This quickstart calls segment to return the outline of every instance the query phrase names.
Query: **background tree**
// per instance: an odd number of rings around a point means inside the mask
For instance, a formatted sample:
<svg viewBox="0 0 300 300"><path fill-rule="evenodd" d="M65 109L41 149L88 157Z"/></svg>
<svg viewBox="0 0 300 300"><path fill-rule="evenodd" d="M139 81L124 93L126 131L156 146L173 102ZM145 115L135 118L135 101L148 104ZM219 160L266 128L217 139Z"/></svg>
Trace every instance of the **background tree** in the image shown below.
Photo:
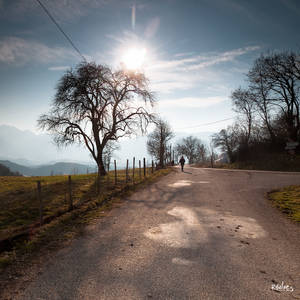
<svg viewBox="0 0 300 300"><path fill-rule="evenodd" d="M0 176L24 176L22 175L18 172L12 172L9 168L2 164L0 164Z"/></svg>
<svg viewBox="0 0 300 300"><path fill-rule="evenodd" d="M213 139L215 146L220 147L222 151L227 153L230 162L239 161L243 161L247 163L250 161L259 161L262 163L269 158L271 153L275 156L284 151L286 142L291 141L300 141L300 64L300 53L287 52L269 53L261 56L256 60L247 75L248 88L243 89L239 88L233 91L231 98L234 111L238 113L238 122L214 135Z"/></svg>
<svg viewBox="0 0 300 300"><path fill-rule="evenodd" d="M242 118L241 122L243 129L243 133L244 133L242 137L243 141L242 141L245 146L248 147L251 136L253 124L254 123L255 107L255 95L248 90L240 88L239 88L235 90L234 90L231 95L232 100L233 110L239 114Z"/></svg>
<svg viewBox="0 0 300 300"><path fill-rule="evenodd" d="M273 114L283 114L286 126L287 137L295 141L299 138L300 122L300 109L299 105L300 89L300 82L297 67L297 62L299 59L297 54L290 52L283 52L266 55L263 55L255 61L254 67L250 71L248 76L253 87L260 85L264 93L265 101L269 107L271 106Z"/></svg>
<svg viewBox="0 0 300 300"><path fill-rule="evenodd" d="M208 151L208 150L204 143L203 143L199 140L196 147L196 157L195 162L198 163L205 163L207 159Z"/></svg>
<svg viewBox="0 0 300 300"><path fill-rule="evenodd" d="M130 135L139 132L144 133L149 123L153 121L154 116L151 112L151 108L154 102L153 93L149 90L145 76L140 73L131 72L120 70L114 71L108 67L94 63L81 63L77 67L66 72L60 80L57 86L57 91L49 113L40 116L38 123L41 128L50 131L54 136L54 141L59 145L68 145L76 142L80 143L84 143L98 166L98 177L106 174L103 158L103 152L108 142L112 141L116 141L121 137Z"/></svg>
<svg viewBox="0 0 300 300"><path fill-rule="evenodd" d="M148 153L156 159L159 163L159 167L163 168L165 164L166 158L167 160L168 150L169 146L168 143L174 136L174 135L168 123L162 119L158 119L155 123L155 127L152 133L149 134L147 142L147 149Z"/></svg>
<svg viewBox="0 0 300 300"><path fill-rule="evenodd" d="M113 154L115 151L120 149L120 147L117 143L113 141L109 141L104 148L103 153L103 162L105 167L106 165L109 169L113 155Z"/></svg>
<svg viewBox="0 0 300 300"><path fill-rule="evenodd" d="M266 83L263 73L264 75L263 65L257 59L252 68L247 75L249 83L249 88L254 96L253 98L254 104L262 122L262 127L266 128L270 139L272 144L276 144L276 135L273 127L272 126L274 115L272 112L273 108L271 95L271 91L270 86Z"/></svg>
<svg viewBox="0 0 300 300"><path fill-rule="evenodd" d="M232 126L228 126L227 129L223 129L218 133L214 134L212 137L212 141L214 146L219 148L228 155L228 156L230 163L234 162L235 158L236 151L238 148L239 142L238 144L239 138L239 129L237 124L236 124Z"/></svg>
<svg viewBox="0 0 300 300"><path fill-rule="evenodd" d="M204 144L202 143L200 139L197 138L192 136L187 136L189 137L184 138L179 142L177 143L176 148L177 155L179 156L183 155L186 156L190 164L201 161L201 159L205 156L206 152L206 148Z"/></svg>
<svg viewBox="0 0 300 300"><path fill-rule="evenodd" d="M214 163L217 158L217 154L215 150L215 146L214 143L213 138L211 138L209 143L208 150L208 154L211 167L212 168L214 167Z"/></svg>

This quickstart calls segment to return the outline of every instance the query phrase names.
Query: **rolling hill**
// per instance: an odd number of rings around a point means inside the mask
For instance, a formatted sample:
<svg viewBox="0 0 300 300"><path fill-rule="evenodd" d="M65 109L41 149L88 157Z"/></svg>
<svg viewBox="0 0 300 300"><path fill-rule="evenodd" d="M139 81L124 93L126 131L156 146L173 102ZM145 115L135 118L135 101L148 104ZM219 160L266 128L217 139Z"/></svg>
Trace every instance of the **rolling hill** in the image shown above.
<svg viewBox="0 0 300 300"><path fill-rule="evenodd" d="M83 174L95 172L95 167L89 165L77 164L79 163L60 162L53 164L36 166L34 167L30 167L17 164L7 160L0 160L0 164L1 164L9 168L13 172L18 172L26 176L44 176L55 175L78 174Z"/></svg>

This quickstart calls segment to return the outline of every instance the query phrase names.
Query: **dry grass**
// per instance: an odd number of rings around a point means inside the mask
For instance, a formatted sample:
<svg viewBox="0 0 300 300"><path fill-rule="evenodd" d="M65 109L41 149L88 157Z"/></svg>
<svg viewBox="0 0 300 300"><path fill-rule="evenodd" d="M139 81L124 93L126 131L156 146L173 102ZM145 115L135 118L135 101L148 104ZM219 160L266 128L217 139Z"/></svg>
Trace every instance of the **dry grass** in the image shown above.
<svg viewBox="0 0 300 300"><path fill-rule="evenodd" d="M0 177L0 240L24 228L39 222L39 202L37 198L37 180L41 181L42 190L43 212L44 218L60 215L67 211L69 207L68 180L68 176L46 176L44 177ZM96 187L95 183L96 177L95 173L87 175L72 175L72 192L73 204L77 207L88 201L93 200L96 196ZM114 184L114 173L111 172L106 176L101 179L101 185L100 198L122 189L126 186L125 170L118 171L117 185ZM143 175L140 179L138 174L135 174L135 184L143 180ZM132 170L129 173L130 176L128 184L132 184ZM147 172L149 176L150 168Z"/></svg>
<svg viewBox="0 0 300 300"><path fill-rule="evenodd" d="M280 209L283 213L287 214L289 218L299 223L300 223L300 186L298 185L296 186L290 186L274 191L268 193L268 197L276 207Z"/></svg>
<svg viewBox="0 0 300 300"><path fill-rule="evenodd" d="M108 176L101 178L101 192L97 197L95 182L96 174L84 175L76 175L72 176L72 192L75 209L68 212L68 207L67 184L68 176L27 177L0 177L0 241L15 236L18 232L30 229L30 235L24 239L20 239L15 242L13 248L0 254L0 269L20 259L31 255L52 244L58 247L62 240L67 240L81 232L84 225L100 215L103 210L109 209L124 196L154 181L160 177L169 173L170 169L155 171L152 175L150 167L147 171L147 176L139 178L138 172L136 172L134 183L132 180L132 171L129 172L130 177L128 182L126 183L125 171L118 171L118 178L117 185L114 184L114 173L110 172ZM37 224L39 220L39 206L36 195L36 180L41 180L45 216L57 216L48 223L40 227L33 227L33 224Z"/></svg>

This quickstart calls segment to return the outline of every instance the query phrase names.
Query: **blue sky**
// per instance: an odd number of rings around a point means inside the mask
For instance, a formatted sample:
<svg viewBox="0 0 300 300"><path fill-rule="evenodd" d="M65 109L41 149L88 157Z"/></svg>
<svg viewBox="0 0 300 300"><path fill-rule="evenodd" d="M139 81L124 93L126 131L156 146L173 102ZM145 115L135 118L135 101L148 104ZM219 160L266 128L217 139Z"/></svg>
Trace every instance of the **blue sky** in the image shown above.
<svg viewBox="0 0 300 300"><path fill-rule="evenodd" d="M158 103L156 110L168 120L175 131L191 133L205 131L216 131L231 123L231 120L212 125L196 126L233 117L230 98L231 91L244 83L244 76L255 59L263 52L277 50L300 50L300 0L254 0L250 1L236 0L162 0L158 1L96 0L41 0L87 59L117 67L120 63L126 51L133 47L147 49L143 69L151 82L151 88L156 92ZM56 84L66 68L74 67L81 59L51 21L35 0L0 0L0 100L1 104L0 124L15 125L18 129L37 131L36 120L41 113L47 112L54 93ZM132 6L135 6L135 23L132 19Z"/></svg>

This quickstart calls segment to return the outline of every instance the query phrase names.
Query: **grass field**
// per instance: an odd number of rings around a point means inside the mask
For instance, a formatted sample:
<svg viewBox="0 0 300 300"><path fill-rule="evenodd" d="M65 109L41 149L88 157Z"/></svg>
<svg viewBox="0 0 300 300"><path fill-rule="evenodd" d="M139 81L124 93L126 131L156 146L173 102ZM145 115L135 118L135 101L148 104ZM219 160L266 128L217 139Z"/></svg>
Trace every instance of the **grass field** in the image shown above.
<svg viewBox="0 0 300 300"><path fill-rule="evenodd" d="M114 172L110 172L108 175L101 178L101 187L99 195L97 195L95 182L96 178L96 174L83 175L72 175L72 194L74 209L69 211L68 182L68 176L24 177L0 177L0 269L9 265L15 262L20 258L38 252L52 243L59 247L61 242L79 233L83 225L98 217L100 213L108 209L122 197L138 188L142 187L162 176L169 173L171 169L164 169L156 171L152 174L150 168L146 168L146 178L136 170L133 182L132 170L129 170L129 176L126 183L126 177L125 170L118 170L117 179L117 184L115 184ZM37 198L37 180L41 181L42 190L43 212L45 223L43 226L39 227L39 202Z"/></svg>
<svg viewBox="0 0 300 300"><path fill-rule="evenodd" d="M268 197L277 208L278 208L284 213L291 219L299 223L300 223L300 186L298 185L296 186L290 186L268 193Z"/></svg>
<svg viewBox="0 0 300 300"><path fill-rule="evenodd" d="M41 181L41 185L42 189L41 196L43 204L43 216L45 220L49 219L62 214L69 210L68 176L47 176L43 177L0 177L0 240L7 238L31 226L39 224L39 202L37 198L37 180ZM87 175L72 175L72 195L74 207L77 207L97 197L95 181L97 179L95 174ZM129 170L129 182L126 184L125 170L122 170L117 172L117 184L115 185L114 173L112 171L106 176L101 179L101 186L100 197L103 198L119 191L127 185L132 183L132 170ZM143 180L143 176L140 178L138 173L135 173L135 184ZM152 169L149 168L147 171L148 177Z"/></svg>
<svg viewBox="0 0 300 300"><path fill-rule="evenodd" d="M49 176L45 177L0 177L0 240L23 228L35 223L39 221L39 202L37 198L37 181L40 180L42 189L43 213L45 217L57 215L68 209L68 176ZM94 192L93 190L95 178L95 175L72 175L72 192L75 205L79 202L88 200Z"/></svg>

